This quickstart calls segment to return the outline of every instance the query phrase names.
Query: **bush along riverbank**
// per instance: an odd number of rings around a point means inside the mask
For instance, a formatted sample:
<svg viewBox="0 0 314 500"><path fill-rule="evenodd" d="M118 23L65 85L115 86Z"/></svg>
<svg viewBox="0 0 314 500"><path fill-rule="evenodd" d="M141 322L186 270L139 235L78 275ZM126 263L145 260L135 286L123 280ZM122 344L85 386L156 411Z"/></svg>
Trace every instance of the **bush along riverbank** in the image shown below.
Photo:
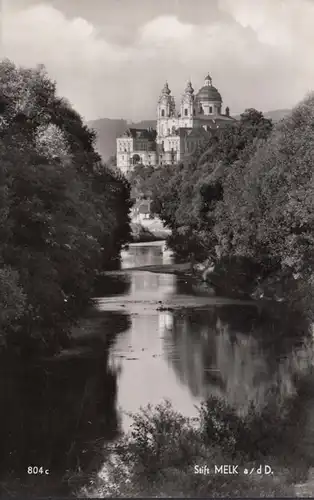
<svg viewBox="0 0 314 500"><path fill-rule="evenodd" d="M56 85L41 66L34 69L19 68L9 61L3 61L0 66L0 230L1 234L0 257L0 339L3 346L12 351L29 356L40 351L54 353L69 345L69 329L88 304L92 294L95 277L103 270L109 268L118 257L121 247L130 240L130 186L125 179L102 163L100 157L95 150L95 133L86 126L79 115L66 100L57 96Z"/></svg>
<svg viewBox="0 0 314 500"><path fill-rule="evenodd" d="M246 416L239 417L232 408L214 396L201 406L198 418L191 421L175 411L168 402L153 408L149 406L133 417L132 430L118 441L104 449L104 467L99 476L92 481L92 486L84 488L76 496L85 498L118 496L123 497L231 497L240 496L249 498L282 496L294 496L297 472L289 466L288 449L291 442L291 429L289 432L288 416L291 411L291 402L285 402L284 406L277 406L275 392L263 410L258 413L252 407Z"/></svg>
<svg viewBox="0 0 314 500"><path fill-rule="evenodd" d="M291 114L275 125L255 109L247 109L235 125L215 132L206 146L194 152L185 163L173 166L163 166L145 175L145 168L141 174L141 189L150 195L153 201L154 210L172 231L168 242L180 258L197 263L208 263L206 277L222 294L233 295L262 296L277 299L287 298L293 302L295 297L301 296L305 299L312 295L314 263L314 190L313 158L314 154L314 94L308 96L292 110Z"/></svg>

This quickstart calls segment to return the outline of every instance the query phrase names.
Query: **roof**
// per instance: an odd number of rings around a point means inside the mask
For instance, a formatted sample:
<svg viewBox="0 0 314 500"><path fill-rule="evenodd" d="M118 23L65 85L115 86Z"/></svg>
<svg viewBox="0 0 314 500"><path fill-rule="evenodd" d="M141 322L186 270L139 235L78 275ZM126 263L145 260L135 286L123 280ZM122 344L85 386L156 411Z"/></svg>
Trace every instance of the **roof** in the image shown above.
<svg viewBox="0 0 314 500"><path fill-rule="evenodd" d="M213 116L207 115L203 115L197 116L197 121L205 122L204 123L204 125L208 123L214 122L219 123L226 123L235 122L237 121L236 118L222 114L218 114L220 115Z"/></svg>
<svg viewBox="0 0 314 500"><path fill-rule="evenodd" d="M210 85L204 85L198 92L196 95L196 100L214 101L218 101L222 102L222 98L221 95L218 90L214 86Z"/></svg>
<svg viewBox="0 0 314 500"><path fill-rule="evenodd" d="M150 212L150 205L148 204L146 205L142 204L139 208L138 210L140 214L149 214Z"/></svg>
<svg viewBox="0 0 314 500"><path fill-rule="evenodd" d="M133 211L142 214L149 214L150 212L150 206L151 202L148 200L141 200L137 201L133 208Z"/></svg>
<svg viewBox="0 0 314 500"><path fill-rule="evenodd" d="M224 115L220 115L216 118L202 117L202 121L204 122L204 125L192 128L181 128L177 129L178 135L182 138L187 137L191 139L196 138L200 138L208 136L208 131L203 127L206 125L211 129L216 129L217 126L222 127L226 125L230 125L237 122L237 120L231 117L228 117Z"/></svg>
<svg viewBox="0 0 314 500"><path fill-rule="evenodd" d="M192 128L194 129L189 129L189 134L188 132L187 136L189 139L200 138L207 138L208 136L208 131L207 131L201 126L202 127Z"/></svg>
<svg viewBox="0 0 314 500"><path fill-rule="evenodd" d="M185 89L185 94L191 94L191 96L194 92L194 90L192 86L191 81L188 81Z"/></svg>
<svg viewBox="0 0 314 500"><path fill-rule="evenodd" d="M171 94L171 90L169 89L168 82L165 82L164 86L162 90L162 94L170 95Z"/></svg>
<svg viewBox="0 0 314 500"><path fill-rule="evenodd" d="M156 137L156 131L153 129L146 129L130 128L122 135L125 137L129 137L135 139L144 139L154 141Z"/></svg>

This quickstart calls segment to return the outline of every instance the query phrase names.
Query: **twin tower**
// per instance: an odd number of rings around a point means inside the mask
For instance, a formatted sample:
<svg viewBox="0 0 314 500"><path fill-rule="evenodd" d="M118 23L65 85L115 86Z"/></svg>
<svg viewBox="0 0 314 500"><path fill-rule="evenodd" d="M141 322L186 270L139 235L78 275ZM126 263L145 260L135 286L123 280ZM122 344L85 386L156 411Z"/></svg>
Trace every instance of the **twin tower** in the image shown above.
<svg viewBox="0 0 314 500"><path fill-rule="evenodd" d="M222 98L217 88L212 85L212 78L208 74L205 79L204 84L195 95L194 90L190 81L188 82L181 100L179 113L176 110L175 102L167 82L164 86L158 101L157 110L157 143L162 143L163 139L176 134L179 129L190 128L191 129L202 127L206 129L212 127L213 123L234 121L231 117L229 108L227 107L224 115L222 112Z"/></svg>

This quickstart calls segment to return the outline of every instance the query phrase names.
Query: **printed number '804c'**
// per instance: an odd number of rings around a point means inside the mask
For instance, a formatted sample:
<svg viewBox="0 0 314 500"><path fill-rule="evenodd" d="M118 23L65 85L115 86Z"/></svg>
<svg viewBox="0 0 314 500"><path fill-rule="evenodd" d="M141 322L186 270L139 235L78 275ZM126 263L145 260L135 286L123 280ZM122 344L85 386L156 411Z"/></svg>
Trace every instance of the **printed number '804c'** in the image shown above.
<svg viewBox="0 0 314 500"><path fill-rule="evenodd" d="M40 474L41 475L46 474L44 475L49 475L49 469L44 469L44 467L40 466L41 467L35 466L29 466L27 470L27 473L30 475L36 475Z"/></svg>

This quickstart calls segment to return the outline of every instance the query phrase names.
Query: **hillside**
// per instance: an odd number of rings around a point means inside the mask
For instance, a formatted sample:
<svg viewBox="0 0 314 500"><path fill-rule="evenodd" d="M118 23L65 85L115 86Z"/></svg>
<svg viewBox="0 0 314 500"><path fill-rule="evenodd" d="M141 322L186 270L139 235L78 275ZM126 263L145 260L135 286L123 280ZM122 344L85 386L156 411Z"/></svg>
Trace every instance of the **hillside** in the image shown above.
<svg viewBox="0 0 314 500"><path fill-rule="evenodd" d="M288 115L290 112L291 114L291 109L278 109L280 110L275 110L267 112L264 113L265 118L267 118L271 119L275 122L276 122L282 119Z"/></svg>
<svg viewBox="0 0 314 500"><path fill-rule="evenodd" d="M266 119L271 119L275 122L279 121L280 120L289 114L292 111L289 109L281 109L277 110L274 110L266 112L263 113ZM235 115L234 117L237 119L241 118L240 117L240 115Z"/></svg>
<svg viewBox="0 0 314 500"><path fill-rule="evenodd" d="M156 120L143 120L139 122L129 122L123 119L112 119L105 118L96 120L88 122L88 125L97 132L97 148L102 157L106 161L116 153L116 138L122 135L127 129L131 127L144 129L150 127L156 128ZM291 111L287 109L280 109L263 113L265 117L271 119L276 122L280 120ZM238 114L235 118L239 118Z"/></svg>

